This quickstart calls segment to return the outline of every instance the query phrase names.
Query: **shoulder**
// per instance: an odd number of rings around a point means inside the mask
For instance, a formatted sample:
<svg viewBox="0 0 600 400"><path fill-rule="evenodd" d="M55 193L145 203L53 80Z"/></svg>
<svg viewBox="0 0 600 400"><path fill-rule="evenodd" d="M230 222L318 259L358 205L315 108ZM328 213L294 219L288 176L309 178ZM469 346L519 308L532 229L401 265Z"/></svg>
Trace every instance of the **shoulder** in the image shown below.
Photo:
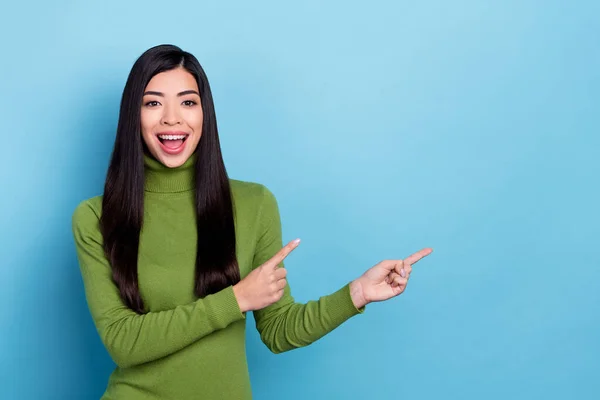
<svg viewBox="0 0 600 400"><path fill-rule="evenodd" d="M232 198L236 209L247 215L253 215L261 219L267 218L270 219L279 214L279 209L277 200L274 193L265 185L260 183L230 179L230 183L232 194Z"/></svg>
<svg viewBox="0 0 600 400"><path fill-rule="evenodd" d="M240 202L239 201L253 203L259 205L269 202L275 201L275 195L268 187L263 184L255 182L230 179L230 187L235 201Z"/></svg>
<svg viewBox="0 0 600 400"><path fill-rule="evenodd" d="M74 230L91 229L95 230L98 229L98 225L101 214L102 204L102 196L96 196L82 201L76 206L72 215L72 225Z"/></svg>

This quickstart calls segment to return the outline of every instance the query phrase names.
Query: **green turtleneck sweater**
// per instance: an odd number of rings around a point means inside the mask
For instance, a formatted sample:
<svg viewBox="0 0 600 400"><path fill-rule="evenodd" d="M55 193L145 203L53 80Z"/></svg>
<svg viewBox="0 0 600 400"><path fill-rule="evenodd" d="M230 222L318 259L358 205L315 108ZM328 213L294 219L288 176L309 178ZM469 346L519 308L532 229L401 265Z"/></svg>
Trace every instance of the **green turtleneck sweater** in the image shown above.
<svg viewBox="0 0 600 400"><path fill-rule="evenodd" d="M193 293L197 234L195 222L193 157L180 167L171 169L145 155L144 223L140 236L138 263L138 279L140 292L148 313L140 315L125 306L111 277L110 265L103 252L103 239L99 229L102 201L101 195L87 200L78 205L73 215L73 232L88 305L94 322L101 339L116 365L102 399L127 400L252 399L245 349L245 313L241 312L231 286L199 300ZM272 305L253 313L261 339L271 351L277 353L308 345L330 332L349 318L364 311L353 306L348 284L331 294L303 304L295 302L288 285L282 298ZM275 196L264 185L230 179L234 208L238 262L242 279L253 269L264 263L283 247L280 217Z"/></svg>

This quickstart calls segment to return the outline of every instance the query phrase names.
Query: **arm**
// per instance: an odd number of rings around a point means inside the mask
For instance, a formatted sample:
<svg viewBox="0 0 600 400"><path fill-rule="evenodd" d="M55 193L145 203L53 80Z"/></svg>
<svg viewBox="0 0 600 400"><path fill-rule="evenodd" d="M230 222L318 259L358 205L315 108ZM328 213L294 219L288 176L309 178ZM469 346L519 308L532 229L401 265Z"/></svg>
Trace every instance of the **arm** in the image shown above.
<svg viewBox="0 0 600 400"><path fill-rule="evenodd" d="M72 225L75 243L86 296L91 315L101 339L115 363L120 367L125 368L155 360L176 352L211 333L224 328L234 322L246 318L239 308L231 286L219 292L185 305L180 305L173 309L140 315L127 307L120 298L118 289L113 281L110 265L104 254L101 234L98 227L99 218L97 213L87 201L78 206L73 215Z"/></svg>
<svg viewBox="0 0 600 400"><path fill-rule="evenodd" d="M253 312L258 330L262 341L273 353L278 353L309 345L335 329L352 316L364 312L365 306L358 308L354 305L350 292L350 283L333 293L303 304L295 302L288 284L284 289L284 294L280 300L267 307ZM259 217L260 225L260 231L253 262L253 268L257 268L269 259L283 247L281 223L277 202L274 196L268 189L264 187L264 198Z"/></svg>

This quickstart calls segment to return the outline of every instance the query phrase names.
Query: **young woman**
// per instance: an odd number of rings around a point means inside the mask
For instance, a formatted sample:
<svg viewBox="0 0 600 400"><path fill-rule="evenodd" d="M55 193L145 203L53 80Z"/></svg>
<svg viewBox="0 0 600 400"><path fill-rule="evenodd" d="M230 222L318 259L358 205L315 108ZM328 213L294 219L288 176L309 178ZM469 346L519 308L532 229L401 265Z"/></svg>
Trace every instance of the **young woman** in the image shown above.
<svg viewBox="0 0 600 400"><path fill-rule="evenodd" d="M404 292L414 263L433 250L426 248L403 260L386 260L372 267L361 276L333 293L305 304L295 303L287 283L283 261L298 245L298 239L283 246L279 212L275 196L262 184L229 179L222 158L211 91L204 71L194 56L174 46L164 45L149 49L134 64L123 92L116 138L103 195L82 201L73 214L73 231L88 304L97 330L116 366L110 377L103 399L133 400L152 399L252 399L245 349L245 315L252 310L262 341L274 354L309 345L333 330L349 318L364 311L368 303L392 298Z"/></svg>

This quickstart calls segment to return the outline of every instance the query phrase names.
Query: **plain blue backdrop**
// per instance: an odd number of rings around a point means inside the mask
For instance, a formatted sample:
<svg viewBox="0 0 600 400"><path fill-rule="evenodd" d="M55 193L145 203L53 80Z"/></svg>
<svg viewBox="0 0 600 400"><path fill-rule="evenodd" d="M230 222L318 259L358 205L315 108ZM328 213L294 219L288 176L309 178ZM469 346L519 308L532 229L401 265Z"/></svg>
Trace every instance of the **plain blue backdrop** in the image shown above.
<svg viewBox="0 0 600 400"><path fill-rule="evenodd" d="M0 109L3 141L0 209L0 398L5 399L98 399L114 366L97 335L88 312L70 230L71 214L80 200L100 194L114 138L121 92L133 62L146 48L163 43L176 44L198 56L212 85L226 166L231 177L263 183L275 193L280 204L285 242L299 236L304 242L288 260L289 281L298 302L331 293L383 258L402 258L424 247L433 247L434 253L416 265L407 292L391 301L369 305L366 311L309 347L274 356L261 344L252 320L248 321L248 357L255 399L600 399L600 183L600 3L596 1L302 1L186 1L174 2L105 0L101 2L52 1L12 2L3 6L0 76Z"/></svg>

